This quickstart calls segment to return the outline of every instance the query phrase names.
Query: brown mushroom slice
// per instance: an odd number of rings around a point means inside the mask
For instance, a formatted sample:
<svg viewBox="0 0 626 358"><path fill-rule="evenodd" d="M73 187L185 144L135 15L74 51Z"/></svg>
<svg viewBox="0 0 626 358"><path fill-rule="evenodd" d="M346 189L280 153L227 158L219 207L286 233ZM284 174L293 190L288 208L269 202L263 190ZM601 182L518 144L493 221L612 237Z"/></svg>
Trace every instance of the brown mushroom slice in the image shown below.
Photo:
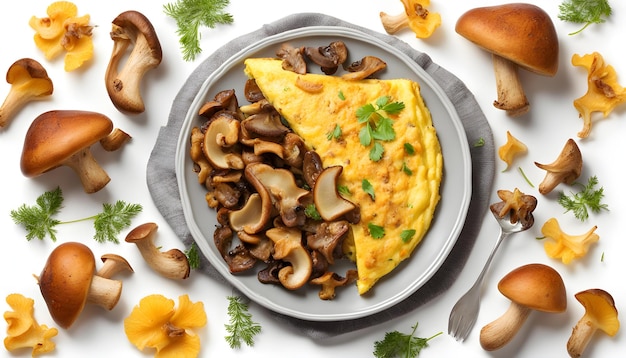
<svg viewBox="0 0 626 358"><path fill-rule="evenodd" d="M256 243L252 244L248 244L249 253L258 260L265 262L269 262L273 251L273 243L267 236L263 235L255 235L260 240Z"/></svg>
<svg viewBox="0 0 626 358"><path fill-rule="evenodd" d="M251 103L259 102L260 101L264 99L265 99L263 94L262 92L256 83L257 82L253 79L247 79L247 80L244 86L244 95L247 101Z"/></svg>
<svg viewBox="0 0 626 358"><path fill-rule="evenodd" d="M276 55L283 60L282 63L282 69L290 71L300 74L307 74L307 66L304 57L303 53L303 49L299 47L294 47L288 43L283 43L277 52Z"/></svg>
<svg viewBox="0 0 626 358"><path fill-rule="evenodd" d="M198 183L205 184L210 175L213 168L212 168L203 151L204 134L199 127L194 127L191 129L190 140L190 157L195 164L194 171L196 171L198 176Z"/></svg>
<svg viewBox="0 0 626 358"><path fill-rule="evenodd" d="M301 169L303 164L304 159L304 155L306 152L306 145L302 137L292 132L288 132L285 136L282 142L283 148L283 158L287 164L294 168Z"/></svg>
<svg viewBox="0 0 626 358"><path fill-rule="evenodd" d="M304 52L309 59L318 65L319 65L323 73L327 75L331 75L335 73L340 65L346 61L348 53L347 47L343 41L333 41L328 46L318 47L305 47Z"/></svg>
<svg viewBox="0 0 626 358"><path fill-rule="evenodd" d="M355 80L353 81L361 80L367 78L380 71L386 68L387 66L386 62L379 58L374 56L364 56L361 60L353 62L345 69L351 73L342 74L341 78L347 80Z"/></svg>
<svg viewBox="0 0 626 358"><path fill-rule="evenodd" d="M164 277L172 279L185 279L189 277L190 271L189 263L186 255L180 249L171 249L167 251L162 251L154 243L154 239L159 226L155 223L149 222L140 225L136 227L128 233L125 239L126 242L135 244L148 265L156 272Z"/></svg>
<svg viewBox="0 0 626 358"><path fill-rule="evenodd" d="M569 138L556 160L549 164L542 164L535 162L535 165L541 169L546 170L546 174L539 186L539 192L544 195L550 193L559 183L571 184L579 177L582 171L583 162L582 155L578 146L574 140Z"/></svg>
<svg viewBox="0 0 626 358"><path fill-rule="evenodd" d="M348 213L356 208L355 204L345 199L339 194L337 182L343 170L343 166L332 166L324 169L319 175L316 180L313 189L313 197L316 208L322 218L326 221L332 221Z"/></svg>
<svg viewBox="0 0 626 358"><path fill-rule="evenodd" d="M32 122L26 134L20 163L22 172L26 177L35 177L63 165L70 167L79 176L85 192L92 193L99 191L110 181L110 177L98 163L91 153L90 147L111 133L113 125L110 119L104 115L96 112L69 110L57 110L43 113Z"/></svg>
<svg viewBox="0 0 626 358"><path fill-rule="evenodd" d="M490 351L497 350L511 341L526 320L532 310L554 313L559 313L565 311L567 306L567 298L564 283L558 272L549 266L541 264L528 264L515 269L502 278L498 285L499 292L511 300L510 308L501 316L481 329L480 336L480 343L483 349Z"/></svg>
<svg viewBox="0 0 626 358"><path fill-rule="evenodd" d="M294 175L289 171L285 169L276 169L264 163L252 163L245 167L245 177L257 190L263 199L262 192L266 192L270 195L272 202L276 203L279 212L284 225L291 227L301 224L305 218L300 201L300 199L310 192L298 187L296 184Z"/></svg>
<svg viewBox="0 0 626 358"><path fill-rule="evenodd" d="M110 60L106 70L106 88L112 102L118 110L133 114L145 112L145 107L141 93L141 82L146 72L158 66L162 59L162 49L154 27L144 15L131 9L120 14L112 21L111 37L114 43ZM127 59L120 71L118 67L122 59ZM132 44L132 51L128 55L127 50Z"/></svg>
<svg viewBox="0 0 626 358"><path fill-rule="evenodd" d="M51 252L41 273L38 278L41 293L55 322L60 326L67 329L74 323L87 303L97 304L109 310L113 309L118 303L122 288L122 281L113 280L95 275L95 259L92 251L86 245L76 242L66 242L58 246Z"/></svg>
<svg viewBox="0 0 626 358"><path fill-rule="evenodd" d="M285 134L289 132L289 128L282 124L280 118L280 114L272 108L269 110L265 110L251 115L242 121L242 125L245 129L247 131L263 137L275 137L282 138Z"/></svg>
<svg viewBox="0 0 626 358"><path fill-rule="evenodd" d="M266 235L274 244L274 251L273 258L287 262L291 265L284 267L278 272L278 277L282 285L289 290L294 290L303 286L309 279L312 272L312 260L308 252L301 243L302 237L302 233L300 229L294 228L278 227L280 228L272 228L266 231Z"/></svg>
<svg viewBox="0 0 626 358"><path fill-rule="evenodd" d="M260 282L266 284L272 284L281 285L279 278L278 278L280 270L288 265L286 262L279 260L270 260L265 268L261 270L257 273L257 277Z"/></svg>
<svg viewBox="0 0 626 358"><path fill-rule="evenodd" d="M314 187L318 176L324 169L322 160L318 153L314 151L305 151L303 158L303 166L302 164L303 177L308 186L312 188Z"/></svg>
<svg viewBox="0 0 626 358"><path fill-rule="evenodd" d="M231 147L238 143L240 127L240 122L226 115L221 115L214 118L210 123L205 133L204 140L203 150L206 157L212 166L222 169L243 169L244 165L240 154L236 152L227 150Z"/></svg>
<svg viewBox="0 0 626 358"><path fill-rule="evenodd" d="M14 62L9 68L6 75L6 80L11 86L10 90L0 108L0 128L5 127L16 113L27 103L34 100L49 96L53 93L53 83L44 67L36 60L29 58L23 58Z"/></svg>
<svg viewBox="0 0 626 358"><path fill-rule="evenodd" d="M231 211L229 214L229 220L231 228L236 232L244 231L249 234L255 234L261 232L266 226L271 218L272 206L271 200L266 200L264 201L259 193L252 193L242 208L238 210Z"/></svg>
<svg viewBox="0 0 626 358"><path fill-rule="evenodd" d="M338 274L334 272L329 271L325 273L321 276L310 281L310 283L322 286L318 294L319 298L323 300L331 300L335 298L336 294L336 288L339 287L346 286L351 283L355 281L358 277L356 270L348 270L345 277L343 277Z"/></svg>
<svg viewBox="0 0 626 358"><path fill-rule="evenodd" d="M329 264L334 264L335 255L341 250L343 240L348 232L349 230L349 225L347 221L341 220L343 221L327 222L323 222L318 225L315 233L307 236L307 246L311 249L315 250L321 253Z"/></svg>
<svg viewBox="0 0 626 358"><path fill-rule="evenodd" d="M257 259L241 244L231 250L232 241L234 236L231 227L226 226L216 228L214 235L214 242L217 249L229 268L229 272L233 274L244 272L252 268L256 263Z"/></svg>
<svg viewBox="0 0 626 358"><path fill-rule="evenodd" d="M559 44L555 28L549 15L542 9L535 5L520 3L503 4L472 9L463 14L456 23L456 32L470 41L492 54L498 98L494 103L495 107L506 111L510 116L519 116L529 111L529 104L518 76L518 67L545 76L554 76L558 70Z"/></svg>

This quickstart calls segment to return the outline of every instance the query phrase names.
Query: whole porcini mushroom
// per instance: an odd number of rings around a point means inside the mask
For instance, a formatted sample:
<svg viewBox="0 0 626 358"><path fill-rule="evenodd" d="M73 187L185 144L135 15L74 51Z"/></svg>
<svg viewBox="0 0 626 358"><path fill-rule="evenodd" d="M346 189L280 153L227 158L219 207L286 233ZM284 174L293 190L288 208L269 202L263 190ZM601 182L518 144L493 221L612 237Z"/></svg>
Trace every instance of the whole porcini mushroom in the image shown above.
<svg viewBox="0 0 626 358"><path fill-rule="evenodd" d="M576 358L581 356L592 338L595 332L599 330L612 337L618 332L620 325L618 318L618 314L613 297L607 292L601 289L589 289L576 293L575 298L585 307L585 313L579 320L573 329L572 333L567 343L567 350L570 356Z"/></svg>
<svg viewBox="0 0 626 358"><path fill-rule="evenodd" d="M76 242L67 242L56 247L51 253L38 279L40 290L52 317L57 324L66 329L70 327L78 317L87 303L95 304L111 310L116 306L121 295L122 287L121 281L104 278L96 275L95 266L95 259L92 251L86 245Z"/></svg>
<svg viewBox="0 0 626 358"><path fill-rule="evenodd" d="M535 5L523 3L512 3L502 5L474 8L464 13L457 21L455 29L462 36L492 54L497 90L497 100L493 102L495 107L506 111L510 116L517 116L527 113L529 109L529 104L518 76L518 67L545 76L554 76L557 72L558 68L559 46L557 34L549 15L542 9Z"/></svg>
<svg viewBox="0 0 626 358"><path fill-rule="evenodd" d="M480 343L483 349L490 351L496 350L507 344L519 330L532 310L554 313L566 311L567 301L565 287L562 279L558 272L549 266L541 264L528 264L515 269L501 279L498 285L499 292L511 300L510 308L501 316L481 329L480 336Z"/></svg>
<svg viewBox="0 0 626 358"><path fill-rule="evenodd" d="M181 250L173 249L163 252L154 244L154 237L158 229L158 224L150 222L138 226L129 232L125 239L126 242L136 244L142 256L146 262L154 271L167 278L176 279L185 279L189 277L190 272L190 268L187 256Z"/></svg>
<svg viewBox="0 0 626 358"><path fill-rule="evenodd" d="M559 183L571 184L579 177L582 171L583 162L582 155L578 146L574 140L569 138L556 160L550 164L542 164L535 162L535 165L541 169L548 171L539 186L539 192L544 195L550 193Z"/></svg>
<svg viewBox="0 0 626 358"><path fill-rule="evenodd" d="M5 127L17 112L27 103L33 100L49 96L53 93L53 83L44 67L34 59L28 58L23 58L14 62L7 71L6 80L11 86L11 87L0 109L0 128Z"/></svg>
<svg viewBox="0 0 626 358"><path fill-rule="evenodd" d="M154 27L146 17L139 12L131 10L119 14L112 22L112 30L110 34L114 44L105 77L107 91L112 102L118 110L133 114L145 112L145 107L141 92L142 80L146 72L158 66L162 59L162 49ZM120 71L119 69L120 61L127 57L126 61ZM128 47L133 45L131 53L126 54Z"/></svg>
<svg viewBox="0 0 626 358"><path fill-rule="evenodd" d="M106 116L96 112L72 110L55 110L46 112L38 116L31 124L26 134L20 163L22 173L27 177L35 177L63 165L67 166L74 170L79 177L85 192L92 193L99 191L110 181L110 177L98 163L91 153L91 146L95 143L108 136L113 130L113 122Z"/></svg>

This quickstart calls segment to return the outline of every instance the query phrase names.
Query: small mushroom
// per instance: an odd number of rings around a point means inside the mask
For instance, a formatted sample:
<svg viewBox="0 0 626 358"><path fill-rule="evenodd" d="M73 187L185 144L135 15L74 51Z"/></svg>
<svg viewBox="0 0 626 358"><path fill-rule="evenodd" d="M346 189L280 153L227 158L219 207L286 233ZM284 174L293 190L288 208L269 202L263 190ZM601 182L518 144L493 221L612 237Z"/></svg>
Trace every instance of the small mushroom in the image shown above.
<svg viewBox="0 0 626 358"><path fill-rule="evenodd" d="M311 257L308 252L301 243L302 233L298 228L275 227L266 231L266 235L274 244L274 258L280 260L290 263L290 265L282 268L278 273L278 277L282 285L289 290L294 290L303 286L309 279L312 272L312 262Z"/></svg>
<svg viewBox="0 0 626 358"><path fill-rule="evenodd" d="M294 47L288 43L283 43L279 49L276 54L282 60L282 68L285 70L294 72L300 74L307 74L307 65L304 58L303 51L302 47Z"/></svg>
<svg viewBox="0 0 626 358"><path fill-rule="evenodd" d="M492 351L501 348L513 339L525 321L532 310L554 313L559 313L565 311L567 306L567 298L564 283L558 272L549 266L541 264L528 264L515 269L502 278L498 284L499 291L511 301L509 309L501 316L481 329L480 336L480 343L484 350Z"/></svg>
<svg viewBox="0 0 626 358"><path fill-rule="evenodd" d="M309 187L313 188L318 177L323 170L323 163L321 158L317 152L313 151L305 151L303 158L303 163L302 167L303 175L305 181Z"/></svg>
<svg viewBox="0 0 626 358"><path fill-rule="evenodd" d="M345 199L339 194L337 182L343 170L343 166L332 166L324 169L319 175L316 180L313 189L313 199L317 210L322 218L327 221L332 221L348 213L356 208L355 204Z"/></svg>
<svg viewBox="0 0 626 358"><path fill-rule="evenodd" d="M333 41L328 46L318 47L305 47L304 52L309 59L318 65L319 65L323 73L327 75L331 75L335 73L340 65L341 65L347 60L348 52L346 45L343 41Z"/></svg>
<svg viewBox="0 0 626 358"><path fill-rule="evenodd" d="M11 86L11 87L0 109L0 128L5 127L20 109L27 103L31 101L52 95L53 91L53 83L44 67L38 61L28 58L22 58L13 63L7 71L6 80Z"/></svg>
<svg viewBox="0 0 626 358"><path fill-rule="evenodd" d="M275 137L282 138L289 130L281 121L280 114L271 107L271 110L266 110L249 116L240 123L248 133L253 133L258 136L269 137Z"/></svg>
<svg viewBox="0 0 626 358"><path fill-rule="evenodd" d="M111 37L114 43L109 63L106 70L105 78L107 91L112 102L118 110L133 114L145 112L145 107L141 92L141 83L146 72L158 66L162 59L162 49L154 27L146 17L139 12L131 10L119 14L112 22ZM127 59L120 71L119 66L122 59ZM132 51L127 55L127 50L132 43Z"/></svg>
<svg viewBox="0 0 626 358"><path fill-rule="evenodd" d="M613 297L607 292L601 289L589 289L575 294L575 298L582 304L585 309L585 313L579 320L573 329L572 333L567 343L567 350L570 356L574 358L581 357L592 338L595 332L599 330L612 337L618 332L620 325L618 318L618 312L615 306Z"/></svg>
<svg viewBox="0 0 626 358"><path fill-rule="evenodd" d="M356 81L361 80L367 78L380 71L386 68L386 62L379 58L374 56L366 56L359 60L354 62L349 65L346 69L349 73L343 74L340 78L347 80L352 80Z"/></svg>
<svg viewBox="0 0 626 358"><path fill-rule="evenodd" d="M72 110L57 110L43 113L32 122L26 134L21 159L21 171L27 177L35 177L63 165L68 166L76 172L80 179L85 192L92 193L99 191L110 181L110 177L98 163L91 153L90 146L108 136L114 128L110 119L102 114L95 112Z"/></svg>
<svg viewBox="0 0 626 358"><path fill-rule="evenodd" d="M206 157L214 168L229 169L243 169L244 165L240 154L234 151L230 151L227 149L238 143L240 130L240 122L233 118L227 115L218 115L212 119L205 133L203 150Z"/></svg>
<svg viewBox="0 0 626 358"><path fill-rule="evenodd" d="M318 293L319 298L323 300L331 300L335 298L336 294L336 288L339 287L346 286L357 279L358 275L356 270L348 270L346 275L347 276L343 277L338 274L334 272L329 271L325 273L321 276L310 281L313 284L319 285L322 287Z"/></svg>
<svg viewBox="0 0 626 358"><path fill-rule="evenodd" d="M556 160L550 164L542 164L535 162L535 165L541 169L548 171L539 186L539 192L544 195L550 193L559 183L571 184L581 175L583 163L582 155L578 146L574 140L569 138Z"/></svg>
<svg viewBox="0 0 626 358"><path fill-rule="evenodd" d="M496 80L497 96L494 106L499 109L506 110L508 115L517 116L527 113L530 107L518 75L518 67L545 76L554 76L558 69L559 44L555 28L549 15L542 9L536 5L521 3L513 3L501 5L475 8L466 12L456 21L456 32L478 46L491 53Z"/></svg>
<svg viewBox="0 0 626 358"><path fill-rule="evenodd" d="M142 256L150 267L159 274L167 278L176 279L185 279L189 277L190 272L190 268L188 260L185 254L180 249L173 249L163 252L154 244L154 237L158 229L158 224L150 222L139 225L128 233L125 239L126 242L136 244Z"/></svg>
<svg viewBox="0 0 626 358"><path fill-rule="evenodd" d="M126 259L119 255L115 254L105 254L100 257L103 263L100 269L96 273L96 275L106 278L110 278L118 273L123 272L135 272L131 266Z"/></svg>
<svg viewBox="0 0 626 358"><path fill-rule="evenodd" d="M379 14L383 27L388 34L394 34L403 29L410 28L415 34L417 38L429 38L435 30L441 25L441 16L437 13L431 13L426 7L430 5L430 0L401 0L404 7L404 12L394 15L390 15L384 12Z"/></svg>
<svg viewBox="0 0 626 358"><path fill-rule="evenodd" d="M329 264L334 264L334 260L337 253L341 250L342 246L341 244L346 235L349 230L349 225L347 221L343 220L342 221L328 222L323 222L318 225L315 233L307 236L307 246L311 249L315 250L321 253Z"/></svg>
<svg viewBox="0 0 626 358"><path fill-rule="evenodd" d="M122 288L122 282L95 275L95 259L93 253L86 245L76 242L68 242L59 245L51 253L38 279L40 290L52 317L59 326L67 329L74 323L87 303L99 305L109 310L113 309L119 301Z"/></svg>

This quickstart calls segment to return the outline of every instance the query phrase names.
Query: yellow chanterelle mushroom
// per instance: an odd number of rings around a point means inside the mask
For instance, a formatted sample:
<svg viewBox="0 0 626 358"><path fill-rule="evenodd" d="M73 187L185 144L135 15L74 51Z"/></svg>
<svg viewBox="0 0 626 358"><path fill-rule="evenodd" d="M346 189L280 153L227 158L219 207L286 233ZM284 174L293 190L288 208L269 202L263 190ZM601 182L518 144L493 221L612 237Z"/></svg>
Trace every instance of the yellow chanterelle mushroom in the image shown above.
<svg viewBox="0 0 626 358"><path fill-rule="evenodd" d="M8 324L7 331L7 335L4 341L5 348L10 352L25 348L31 348L33 357L44 353L48 353L54 350L56 345L51 339L58 334L57 328L49 328L45 325L38 324L34 317L34 300L26 297L20 294L11 294L7 296L6 301L13 310L4 312L4 318Z"/></svg>
<svg viewBox="0 0 626 358"><path fill-rule="evenodd" d="M595 226L585 233L580 235L571 235L563 232L556 218L550 218L543 226L541 230L543 235L551 240L544 243L544 248L548 256L552 258L561 259L563 263L567 264L571 263L574 259L584 257L589 249L590 245L598 241L599 237L595 232L598 226Z"/></svg>

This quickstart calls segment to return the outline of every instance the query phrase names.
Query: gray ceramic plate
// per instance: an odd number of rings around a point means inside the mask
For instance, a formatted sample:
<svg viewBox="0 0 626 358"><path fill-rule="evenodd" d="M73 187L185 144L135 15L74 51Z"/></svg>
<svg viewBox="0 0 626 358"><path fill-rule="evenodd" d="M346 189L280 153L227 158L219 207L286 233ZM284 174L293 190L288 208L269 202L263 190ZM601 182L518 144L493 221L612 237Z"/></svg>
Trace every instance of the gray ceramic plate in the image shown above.
<svg viewBox="0 0 626 358"><path fill-rule="evenodd" d="M213 266L232 284L252 300L259 304L279 313L302 319L316 321L332 321L358 318L373 314L398 303L416 291L429 280L442 264L455 244L464 223L471 195L471 162L467 140L460 120L452 104L437 83L416 63L393 47L359 31L347 28L326 26L301 28L269 37L244 49L226 62L207 78L193 102L184 121L178 142L176 161L176 171L185 217L190 230L199 248ZM274 57L276 51L283 42L290 42L297 46L324 46L335 40L345 41L351 55L348 61L357 60L366 55L375 55L386 61L388 66L381 78L410 78L420 84L422 95L431 112L442 147L444 160L444 178L441 188L441 199L432 226L424 239L411 258L402 263L396 270L379 281L367 295L359 296L355 287L342 288L333 301L324 301L318 298L318 286L310 286L297 291L288 291L278 286L261 284L257 279L256 270L248 274L232 275L213 243L213 234L216 223L216 213L207 207L204 187L198 184L189 155L189 137L191 128L203 123L197 114L201 105L221 90L234 88L243 101L243 88L246 78L243 72L243 60L249 57ZM345 262L338 272L354 265Z"/></svg>

